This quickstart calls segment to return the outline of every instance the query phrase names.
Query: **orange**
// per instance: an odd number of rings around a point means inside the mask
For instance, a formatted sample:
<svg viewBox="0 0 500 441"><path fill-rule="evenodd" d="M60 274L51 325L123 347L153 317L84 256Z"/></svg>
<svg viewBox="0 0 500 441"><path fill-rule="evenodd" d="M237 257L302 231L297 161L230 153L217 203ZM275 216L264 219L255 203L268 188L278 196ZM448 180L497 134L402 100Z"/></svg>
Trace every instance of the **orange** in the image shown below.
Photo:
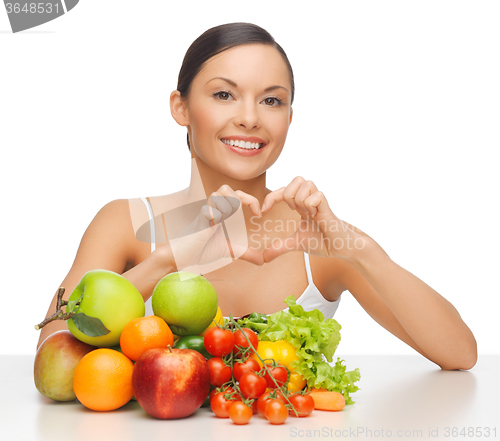
<svg viewBox="0 0 500 441"><path fill-rule="evenodd" d="M140 317L132 320L125 326L121 334L120 341L120 346L124 354L132 360L136 361L146 350L153 348L166 348L173 345L173 334L166 322L161 317L153 316Z"/></svg>
<svg viewBox="0 0 500 441"><path fill-rule="evenodd" d="M127 403L133 397L132 381L133 364L131 360L118 351L107 348L99 348L85 355L79 362L75 370L73 380L73 388L77 398L83 405L90 409L98 411L109 411L117 409Z"/></svg>

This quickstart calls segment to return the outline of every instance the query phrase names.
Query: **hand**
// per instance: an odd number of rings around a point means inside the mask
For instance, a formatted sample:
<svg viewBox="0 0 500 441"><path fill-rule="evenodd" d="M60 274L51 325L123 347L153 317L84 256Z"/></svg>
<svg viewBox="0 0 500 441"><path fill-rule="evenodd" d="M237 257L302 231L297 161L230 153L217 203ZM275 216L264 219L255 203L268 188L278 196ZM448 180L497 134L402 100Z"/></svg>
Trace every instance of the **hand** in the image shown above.
<svg viewBox="0 0 500 441"><path fill-rule="evenodd" d="M354 256L355 252L363 247L365 238L352 230L332 212L323 193L319 191L312 181L307 181L301 177L295 177L287 187L283 187L268 194L264 200L261 212L267 212L278 202L285 201L291 209L296 210L301 216L301 220L295 233L284 240L279 239L274 241L271 245L264 250L264 259L266 263L287 252L294 251L301 251L314 255L324 257L335 257L348 260Z"/></svg>
<svg viewBox="0 0 500 441"><path fill-rule="evenodd" d="M198 215L182 232L169 240L172 253L178 272L188 267L208 265L223 259L234 259L239 258L261 266L264 262L262 252L248 247L247 234L241 204L249 206L254 215L261 216L259 203L256 198L241 191L233 191L228 185L224 185L210 195L206 204L202 206ZM210 271L217 269L216 265L211 267Z"/></svg>

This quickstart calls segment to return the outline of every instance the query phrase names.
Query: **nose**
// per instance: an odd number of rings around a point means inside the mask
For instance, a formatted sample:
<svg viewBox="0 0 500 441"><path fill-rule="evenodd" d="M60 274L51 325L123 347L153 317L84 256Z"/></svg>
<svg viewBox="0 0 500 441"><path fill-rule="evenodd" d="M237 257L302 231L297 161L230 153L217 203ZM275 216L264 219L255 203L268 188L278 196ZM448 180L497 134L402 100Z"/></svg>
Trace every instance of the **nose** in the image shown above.
<svg viewBox="0 0 500 441"><path fill-rule="evenodd" d="M257 106L255 103L248 101L242 101L238 109L238 113L234 120L235 125L239 127L245 128L249 130L260 127L260 121Z"/></svg>

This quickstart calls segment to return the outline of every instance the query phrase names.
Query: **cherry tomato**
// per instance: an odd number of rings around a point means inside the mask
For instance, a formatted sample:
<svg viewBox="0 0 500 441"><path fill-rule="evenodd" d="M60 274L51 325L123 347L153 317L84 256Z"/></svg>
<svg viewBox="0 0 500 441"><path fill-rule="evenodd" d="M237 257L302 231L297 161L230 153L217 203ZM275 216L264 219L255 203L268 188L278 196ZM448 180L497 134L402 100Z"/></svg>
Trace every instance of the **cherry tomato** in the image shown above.
<svg viewBox="0 0 500 441"><path fill-rule="evenodd" d="M310 394L294 394L289 397L290 402L298 413L298 417L304 417L312 413L314 409L314 404L315 406L314 400ZM289 408L289 412L291 416L297 416L293 410Z"/></svg>
<svg viewBox="0 0 500 441"><path fill-rule="evenodd" d="M222 357L231 353L234 347L234 337L233 333L229 330L225 330L218 327L214 327L209 329L206 333L204 337L204 344L205 348L210 354L218 357Z"/></svg>
<svg viewBox="0 0 500 441"><path fill-rule="evenodd" d="M243 362L238 360L235 361L233 367L233 375L236 381L239 381L242 375L247 372L253 372L251 371L257 372L260 370L260 366L254 358L249 357L246 361Z"/></svg>
<svg viewBox="0 0 500 441"><path fill-rule="evenodd" d="M297 372L293 371L290 372L290 377L288 383L288 390L290 393L294 393L299 391L303 389L307 383L305 379Z"/></svg>
<svg viewBox="0 0 500 441"><path fill-rule="evenodd" d="M239 356L241 355L240 348L245 348L249 347L249 344L245 338L243 334L244 333L247 337L251 343L253 347L257 350L259 342L257 334L252 330L248 328L242 328L243 332L240 329L236 330L234 334L235 340L235 345L233 350L233 354Z"/></svg>
<svg viewBox="0 0 500 441"><path fill-rule="evenodd" d="M252 407L252 413L257 415L258 411L257 405L258 401L257 399L253 399L252 402L251 409Z"/></svg>
<svg viewBox="0 0 500 441"><path fill-rule="evenodd" d="M267 383L267 387L270 389L274 389L277 387L271 376L274 378L280 387L284 386L288 379L288 374L286 368L282 366L278 366L274 367L268 366L268 370L272 373L269 375L268 371L264 369L264 377Z"/></svg>
<svg viewBox="0 0 500 441"><path fill-rule="evenodd" d="M281 400L277 399L272 399L266 404L265 411L265 417L269 420L271 424L283 424L288 417L288 411L285 405Z"/></svg>
<svg viewBox="0 0 500 441"><path fill-rule="evenodd" d="M235 401L226 399L223 392L219 392L214 395L210 403L211 404L211 408L213 412L217 417L222 418L229 418L229 409L230 405Z"/></svg>
<svg viewBox="0 0 500 441"><path fill-rule="evenodd" d="M225 394L235 397L235 399L242 400L242 398L240 394L235 393L234 387L228 386L227 385L221 388L216 387L210 392L209 396L209 400L211 401L214 395L218 393L222 392ZM233 395L230 394L235 394Z"/></svg>
<svg viewBox="0 0 500 441"><path fill-rule="evenodd" d="M253 372L246 372L240 377L239 384L240 390L243 395L247 398L257 398L265 392L266 388L266 380L262 377Z"/></svg>
<svg viewBox="0 0 500 441"><path fill-rule="evenodd" d="M212 390L209 395L209 401L211 402L213 397L215 394L221 392L216 388L212 389Z"/></svg>
<svg viewBox="0 0 500 441"><path fill-rule="evenodd" d="M273 398L270 398L271 390L268 390L258 398L257 403L257 409L258 413L264 417L265 417L265 408L266 404ZM286 400L282 393L276 390L275 393L278 399L284 403L286 403Z"/></svg>
<svg viewBox="0 0 500 441"><path fill-rule="evenodd" d="M220 418L229 418L229 406L236 401L241 401L241 397L238 393L230 398L226 398L235 390L231 388L227 388L226 391L219 392L214 394L210 402L211 408L215 415Z"/></svg>
<svg viewBox="0 0 500 441"><path fill-rule="evenodd" d="M251 408L241 401L234 401L230 406L228 411L230 419L236 424L240 425L244 425L248 423L252 417L253 413Z"/></svg>
<svg viewBox="0 0 500 441"><path fill-rule="evenodd" d="M223 359L219 357L214 357L208 360L208 365L210 373L210 379L211 385L216 386L221 386L225 383L231 380L232 376L232 372L230 367L225 364Z"/></svg>

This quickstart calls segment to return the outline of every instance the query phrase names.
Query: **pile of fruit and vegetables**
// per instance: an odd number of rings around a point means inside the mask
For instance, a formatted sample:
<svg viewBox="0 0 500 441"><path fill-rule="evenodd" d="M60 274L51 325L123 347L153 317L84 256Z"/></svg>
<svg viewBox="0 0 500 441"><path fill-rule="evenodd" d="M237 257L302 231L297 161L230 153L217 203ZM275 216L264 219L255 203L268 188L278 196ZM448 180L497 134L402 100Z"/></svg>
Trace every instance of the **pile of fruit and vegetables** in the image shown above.
<svg viewBox="0 0 500 441"><path fill-rule="evenodd" d="M36 388L48 398L59 401L79 400L84 406L97 411L115 410L134 398L145 412L159 419L181 418L194 414L201 406L209 406L217 417L230 419L236 424L247 424L255 414L259 414L273 424L283 424L288 417L306 417L315 410L340 411L347 404L354 404L350 395L359 389L355 384L360 378L359 370L348 371L340 358L333 362L334 353L340 341L340 326L335 319L325 319L320 310L305 311L291 296L284 300L289 310L267 315L255 312L240 319L222 317L215 290L208 280L201 276L188 273L171 273L159 281L153 292L152 303L154 316L144 317L144 302L138 290L124 277L107 270L92 270L85 274L67 301L62 300L64 289L60 289L55 314L34 327L38 329L55 320L67 320L69 331L59 331L50 335L39 348L35 357L34 375Z"/></svg>

